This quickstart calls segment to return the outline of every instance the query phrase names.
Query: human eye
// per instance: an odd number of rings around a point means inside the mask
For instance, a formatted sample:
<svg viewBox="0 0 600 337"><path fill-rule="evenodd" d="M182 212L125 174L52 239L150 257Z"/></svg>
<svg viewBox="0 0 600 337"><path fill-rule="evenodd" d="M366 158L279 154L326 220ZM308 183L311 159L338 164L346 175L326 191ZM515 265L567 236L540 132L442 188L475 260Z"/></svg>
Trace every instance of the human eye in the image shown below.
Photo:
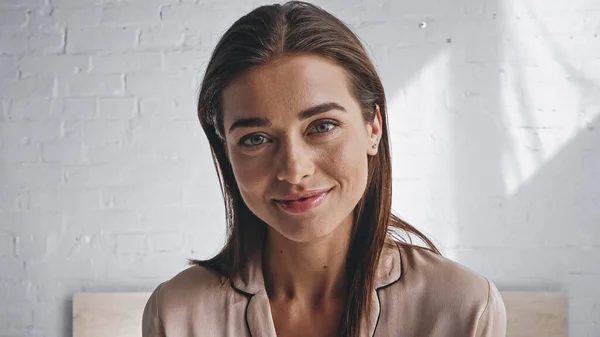
<svg viewBox="0 0 600 337"><path fill-rule="evenodd" d="M239 141L239 144L243 146L251 148L260 146L260 145L264 144L268 140L265 136L258 134L252 134L244 137Z"/></svg>
<svg viewBox="0 0 600 337"><path fill-rule="evenodd" d="M325 133L329 132L339 125L339 123L333 120L323 120L311 127L311 130L315 130L317 131L311 133Z"/></svg>

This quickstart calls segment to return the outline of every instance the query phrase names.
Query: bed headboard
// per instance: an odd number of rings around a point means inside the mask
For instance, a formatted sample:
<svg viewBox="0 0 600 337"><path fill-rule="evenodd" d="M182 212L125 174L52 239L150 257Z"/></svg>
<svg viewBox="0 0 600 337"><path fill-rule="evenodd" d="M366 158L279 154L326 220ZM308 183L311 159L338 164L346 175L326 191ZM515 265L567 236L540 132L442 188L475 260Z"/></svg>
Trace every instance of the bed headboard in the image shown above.
<svg viewBox="0 0 600 337"><path fill-rule="evenodd" d="M141 337L141 320L143 309L151 293L76 293L73 300L73 337ZM508 316L508 326L507 337L567 337L567 300L565 295L561 293L545 292L502 292Z"/></svg>

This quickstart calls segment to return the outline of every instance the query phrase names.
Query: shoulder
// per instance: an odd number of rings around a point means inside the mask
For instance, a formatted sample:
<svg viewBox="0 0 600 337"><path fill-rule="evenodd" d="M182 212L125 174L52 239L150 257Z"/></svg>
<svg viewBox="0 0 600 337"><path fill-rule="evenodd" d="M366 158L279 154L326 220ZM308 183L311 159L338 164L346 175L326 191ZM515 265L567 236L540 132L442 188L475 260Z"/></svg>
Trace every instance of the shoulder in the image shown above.
<svg viewBox="0 0 600 337"><path fill-rule="evenodd" d="M226 278L220 275L214 270L198 265L194 265L180 272L170 279L158 285L152 293L147 303L147 306L153 305L158 315L162 316L167 313L175 311L180 312L191 309L198 310L198 305L201 304L200 308L210 308L221 302L226 298L231 295L232 290Z"/></svg>
<svg viewBox="0 0 600 337"><path fill-rule="evenodd" d="M401 277L387 294L398 301L403 303L402 298L410 299L410 303L399 304L418 311L430 320L446 318L455 322L452 326L445 327L449 331L453 329L460 335L469 331L474 331L476 336L501 336L506 327L506 312L500 293L494 284L483 276L461 264L421 247L403 244L398 244L401 258Z"/></svg>
<svg viewBox="0 0 600 337"><path fill-rule="evenodd" d="M197 303L198 300L214 300L216 296L227 293L231 289L226 279L215 271L209 268L197 265L194 265L182 271L170 279L162 283L159 287L159 302L164 306L170 307L176 305L180 305L188 303Z"/></svg>
<svg viewBox="0 0 600 337"><path fill-rule="evenodd" d="M166 335L180 336L181 330L211 327L216 329L224 324L222 320L221 313L232 303L238 302L244 296L235 292L226 278L209 268L195 265L182 271L170 279L157 286L150 296L145 306L142 321L143 336L162 337Z"/></svg>
<svg viewBox="0 0 600 337"><path fill-rule="evenodd" d="M407 286L413 287L426 286L428 291L439 292L443 292L450 296L454 294L464 299L466 297L475 300L487 299L490 286L490 282L486 278L472 270L461 264L421 247L409 245L399 245L401 260L402 274L401 278Z"/></svg>

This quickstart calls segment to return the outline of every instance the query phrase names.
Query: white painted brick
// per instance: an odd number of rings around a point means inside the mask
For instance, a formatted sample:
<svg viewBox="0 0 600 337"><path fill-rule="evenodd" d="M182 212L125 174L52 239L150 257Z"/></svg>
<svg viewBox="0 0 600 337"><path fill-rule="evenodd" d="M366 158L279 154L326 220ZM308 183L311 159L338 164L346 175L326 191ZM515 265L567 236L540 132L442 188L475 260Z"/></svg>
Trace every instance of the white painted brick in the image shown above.
<svg viewBox="0 0 600 337"><path fill-rule="evenodd" d="M104 3L106 1L102 0L51 0L51 4L55 6L61 7L65 7L70 8L70 7L91 6L100 5Z"/></svg>
<svg viewBox="0 0 600 337"><path fill-rule="evenodd" d="M125 255L140 254L145 254L147 250L146 247L146 239L147 235L144 233L120 233L116 235L117 253Z"/></svg>
<svg viewBox="0 0 600 337"><path fill-rule="evenodd" d="M188 120L175 120L167 123L159 120L145 121L144 124L136 125L132 131L132 138L135 143L142 144L148 143L150 139L171 139L171 141L153 145L158 154L163 158L170 159L193 158L202 151L195 147L182 146L182 144L196 143L200 142L202 138L200 133L202 131L198 129L196 124Z"/></svg>
<svg viewBox="0 0 600 337"><path fill-rule="evenodd" d="M49 304L63 299L72 296L73 292L73 282L68 282L71 284L67 284L64 280L58 280L53 278L53 279L43 283L38 284L39 294L38 301L45 304L43 307L51 307ZM33 270L41 264L36 261L32 260L28 260L26 263L26 270L28 271Z"/></svg>
<svg viewBox="0 0 600 337"><path fill-rule="evenodd" d="M108 260L107 272L107 276L112 279L147 279L160 277L160 270L167 270L174 274L182 270L187 267L185 258L181 258L181 254L164 253L164 254L154 254L151 259L142 255L136 255L124 256L120 258L115 258Z"/></svg>
<svg viewBox="0 0 600 337"><path fill-rule="evenodd" d="M0 0L0 229L0 336L60 336L69 335L68 299L76 291L146 291L186 267L186 257L209 258L220 248L225 234L223 204L208 145L196 118L196 97L200 78L214 44L230 23L257 4L246 1L144 0ZM354 27L374 59L387 91L394 163L394 206L402 216L444 245L448 254L500 284L535 290L562 290L569 293L569 335L594 337L600 334L598 275L598 182L600 92L599 1L481 1L477 0L404 2L316 1ZM21 258L5 251L7 237L19 238Z"/></svg>
<svg viewBox="0 0 600 337"><path fill-rule="evenodd" d="M174 4L163 6L161 10L161 17L163 22L170 23L182 23L186 22L197 13L204 11L204 9L196 4L192 3L183 3L179 4Z"/></svg>
<svg viewBox="0 0 600 337"><path fill-rule="evenodd" d="M22 163L37 163L41 162L41 149L40 144L30 144L8 143L0 146L0 162L3 163L15 164Z"/></svg>
<svg viewBox="0 0 600 337"><path fill-rule="evenodd" d="M87 122L84 120L63 120L61 127L61 137L68 138L72 138L76 141L83 142L83 125Z"/></svg>
<svg viewBox="0 0 600 337"><path fill-rule="evenodd" d="M208 221L216 225L214 226L202 226L202 228L198 230L194 229L198 226L189 227L187 231L189 233L194 232L194 235L188 235L186 239L186 247L189 247L189 252L194 258L205 259L215 255L225 243L225 227L221 226L224 222L224 213L217 218L211 216L204 218Z"/></svg>
<svg viewBox="0 0 600 337"><path fill-rule="evenodd" d="M23 163L19 165L13 164L4 164L0 166L0 170L2 174L3 183L11 187L25 187L29 188L42 187L54 184L60 184L62 181L62 175L61 168L57 166L45 164L31 164Z"/></svg>
<svg viewBox="0 0 600 337"><path fill-rule="evenodd" d="M5 29L8 27L15 29L24 26L27 21L27 13L25 9L4 9L0 11L0 28Z"/></svg>
<svg viewBox="0 0 600 337"><path fill-rule="evenodd" d="M39 305L33 308L33 322L34 327L30 329L27 329L28 335L34 337L43 337L46 331L56 329L57 321L61 329L67 330L72 327L72 323L63 319L64 313L60 310L52 310L46 305L41 305L43 303L48 303L40 300ZM69 306L70 302L63 304L62 308L66 310Z"/></svg>
<svg viewBox="0 0 600 337"><path fill-rule="evenodd" d="M47 237L47 259L68 257L76 259L78 261L92 262L92 258L102 256L101 252L93 251L98 248L98 243L102 241L101 246L107 246L108 242L103 235L94 232L77 235L73 233L60 233L53 233Z"/></svg>
<svg viewBox="0 0 600 337"><path fill-rule="evenodd" d="M120 176L121 166L117 163L112 165L103 165L93 166L89 165L71 166L65 166L64 171L65 185L80 186L95 186L114 185L122 183Z"/></svg>
<svg viewBox="0 0 600 337"><path fill-rule="evenodd" d="M584 21L584 30L594 32L593 37L597 39L600 35L597 30L599 19L600 21L600 10L596 10L592 11L590 10L586 10L584 16L583 23ZM596 29L595 31L593 30Z"/></svg>
<svg viewBox="0 0 600 337"><path fill-rule="evenodd" d="M110 145L102 145L86 144L86 152L87 158L91 164L98 165L116 163L120 163L124 164L134 162L141 165L151 165L157 162L159 159L157 152L152 146L147 145L143 146L132 144L118 145L120 146Z"/></svg>
<svg viewBox="0 0 600 337"><path fill-rule="evenodd" d="M214 36L207 31L199 30L185 29L183 36L183 50L192 50L207 49L208 53L212 52L211 47L214 47L219 37L218 36Z"/></svg>
<svg viewBox="0 0 600 337"><path fill-rule="evenodd" d="M43 235L39 235L33 234L34 235L22 236L17 236L15 242L15 246L16 256L20 258L27 259L31 258L33 259L42 258L46 255L47 251L47 237Z"/></svg>
<svg viewBox="0 0 600 337"><path fill-rule="evenodd" d="M33 8L28 9L28 15L27 30L31 32L56 31L59 30L64 30L65 24L57 21L53 14L55 9L50 5L46 5Z"/></svg>
<svg viewBox="0 0 600 337"><path fill-rule="evenodd" d="M178 95L194 95L196 89L193 84L194 82L194 74L180 72L176 73L164 71L159 71L155 72L148 72L128 74L125 79L127 92L139 97L181 97Z"/></svg>
<svg viewBox="0 0 600 337"><path fill-rule="evenodd" d="M180 119L186 119L193 123L193 121L197 121L197 112L195 98L193 97L184 98L184 97L179 98L169 97L151 97L140 101L140 117L143 119L169 120Z"/></svg>
<svg viewBox="0 0 600 337"><path fill-rule="evenodd" d="M145 28L141 30L138 49L143 50L172 50L180 48L183 44L183 37L184 29L179 25L161 25L161 26Z"/></svg>
<svg viewBox="0 0 600 337"><path fill-rule="evenodd" d="M126 231L137 231L142 232L144 229L141 222L141 216L138 212L131 210L74 210L65 215L65 225L68 232L74 235L92 235L99 232L114 233Z"/></svg>
<svg viewBox="0 0 600 337"><path fill-rule="evenodd" d="M0 56L0 79L16 79L17 77L17 60L15 57L5 56Z"/></svg>
<svg viewBox="0 0 600 337"><path fill-rule="evenodd" d="M27 50L27 37L22 35L16 35L0 34L0 55L20 55L24 54Z"/></svg>
<svg viewBox="0 0 600 337"><path fill-rule="evenodd" d="M160 24L160 17L159 6L150 4L146 5L134 4L123 4L119 3L119 4L105 6L103 9L101 19L101 23L105 25L129 26L131 25L136 27L154 25Z"/></svg>
<svg viewBox="0 0 600 337"><path fill-rule="evenodd" d="M85 27L79 28L69 29L66 49L67 53L83 53L106 52L111 52L126 51L132 49L136 43L137 32L135 28L127 27Z"/></svg>
<svg viewBox="0 0 600 337"><path fill-rule="evenodd" d="M38 260L33 260L29 263L26 264L26 270L29 274L41 276L51 274L55 275L52 279L61 280L65 280L70 283L78 282L79 283L89 282L99 278L98 262L96 264L93 260L86 258L79 258L76 256L65 256L59 259L54 258L48 261Z"/></svg>
<svg viewBox="0 0 600 337"><path fill-rule="evenodd" d="M480 1L474 0L466 0L462 1L460 5L452 4L448 2L444 2L439 4L439 6L433 6L429 7L437 11L441 15L446 17L469 18L479 18L485 14L486 14L486 3Z"/></svg>
<svg viewBox="0 0 600 337"><path fill-rule="evenodd" d="M4 100L0 99L0 121L3 121L8 120L7 115L9 109L9 105L10 103L8 100ZM1 141L0 143L1 145Z"/></svg>
<svg viewBox="0 0 600 337"><path fill-rule="evenodd" d="M26 306L21 304L20 306L16 305L12 306L12 304L10 308L0 308L0 322L3 322L3 329L6 329L10 333L12 329L23 329L28 328L33 326L33 313L30 308ZM22 335L24 336L26 334L15 334L15 336ZM9 288L7 287L6 293L8 293ZM2 282L0 285L4 285ZM3 290L2 293L5 293Z"/></svg>
<svg viewBox="0 0 600 337"><path fill-rule="evenodd" d="M539 20L539 25L531 28L535 31L530 32L536 35L563 34L576 34L584 31L587 19L583 19L579 16L565 16L564 13L555 13L557 14L544 15L542 16L536 15L536 19ZM509 25L518 24L517 17L511 17L505 22ZM586 18L593 18L593 15L585 15Z"/></svg>
<svg viewBox="0 0 600 337"><path fill-rule="evenodd" d="M583 0L574 0L569 2L555 1L550 2L539 0L532 0L529 4L530 8L536 8L540 14L552 13L564 11L569 12L575 11L576 13L581 10L595 10L600 9L600 4Z"/></svg>
<svg viewBox="0 0 600 337"><path fill-rule="evenodd" d="M46 142L41 145L41 152L42 161L46 163L54 163L66 165L72 165L83 164L87 162L85 157L84 144L82 143L75 142L71 139L66 139L62 138Z"/></svg>
<svg viewBox="0 0 600 337"><path fill-rule="evenodd" d="M63 52L65 48L64 41L65 43L65 33L61 26L58 28L50 29L46 29L35 33L29 36L27 41L28 53L56 54Z"/></svg>
<svg viewBox="0 0 600 337"><path fill-rule="evenodd" d="M118 73L135 72L143 70L159 69L161 65L161 55L157 52L136 52L134 53L104 55L93 55L91 58L91 71L101 73Z"/></svg>
<svg viewBox="0 0 600 337"><path fill-rule="evenodd" d="M591 80L596 81L597 84L600 79L600 58L590 58L592 59L587 59L582 62L582 72Z"/></svg>
<svg viewBox="0 0 600 337"><path fill-rule="evenodd" d="M182 233L178 232L166 232L160 233L149 234L148 238L153 251L157 252L161 252L180 251L184 246L184 242Z"/></svg>
<svg viewBox="0 0 600 337"><path fill-rule="evenodd" d="M175 207L181 205L181 192L178 186L174 184L164 186L153 184L155 185L128 187L107 187L101 189L102 201L103 208L116 209L128 209L143 210L151 208L164 208Z"/></svg>
<svg viewBox="0 0 600 337"><path fill-rule="evenodd" d="M26 277L25 270L25 261L21 259L6 257L7 255L4 257L0 257L0 280L5 279L23 279ZM11 250L8 256L12 256L14 254L14 250ZM12 241L10 247L13 248L14 246Z"/></svg>
<svg viewBox="0 0 600 337"><path fill-rule="evenodd" d="M600 176L600 158L597 154L598 146L596 146L596 149L591 151L591 153L586 154L582 155L582 167L581 167L583 172L587 172L591 176Z"/></svg>
<svg viewBox="0 0 600 337"><path fill-rule="evenodd" d="M22 77L37 76L51 77L52 76L67 76L87 71L89 67L89 57L86 55L47 55L43 56L33 55L26 55L20 60L19 67Z"/></svg>
<svg viewBox="0 0 600 337"><path fill-rule="evenodd" d="M553 45L565 51L566 54L573 57L577 57L580 55L585 55L591 58L600 58L600 50L597 50L597 48L588 48L589 45L598 44L598 37L590 34L555 34L552 39Z"/></svg>
<svg viewBox="0 0 600 337"><path fill-rule="evenodd" d="M151 5L160 6L189 1L191 0L128 0L126 4L135 5ZM118 3L116 4L123 2L119 0L106 0L105 3L107 4Z"/></svg>
<svg viewBox="0 0 600 337"><path fill-rule="evenodd" d="M195 184L189 184L183 187L182 193L183 195L183 207L197 207L197 205L203 204L206 198L207 194L212 195L215 200L218 198L221 193L220 188L218 185L218 181L210 180L209 181L208 177L216 177L216 172L212 172L206 175L207 179L203 180L201 183ZM221 210L223 206L222 204L217 204L211 211L217 212L220 214L224 214L224 211ZM215 217L220 220L224 218L223 216ZM207 168L209 166L203 166Z"/></svg>
<svg viewBox="0 0 600 337"><path fill-rule="evenodd" d="M75 97L59 98L53 99L50 108L50 113L49 118L53 120L88 120L94 118L96 115L96 98L92 96L88 97Z"/></svg>
<svg viewBox="0 0 600 337"><path fill-rule="evenodd" d="M205 216L206 210L197 208L174 208L172 209L148 209L141 212L142 217L141 218L142 224L146 231L164 231L167 229L173 230L175 232L182 232L185 228L190 226L195 223L197 219Z"/></svg>
<svg viewBox="0 0 600 337"><path fill-rule="evenodd" d="M0 5L1 7L10 8L35 7L33 8L38 7L44 5L46 1L44 0L3 0L1 4Z"/></svg>
<svg viewBox="0 0 600 337"><path fill-rule="evenodd" d="M4 182L8 181L4 174L4 170L7 166L0 166L0 170L3 174L0 176L0 180L3 184L2 189L0 189L0 219L1 219L0 224L7 226L13 222L6 219L12 215L8 212L22 210L28 208L28 197L27 192L19 187L11 186ZM1 215L7 216L4 219Z"/></svg>
<svg viewBox="0 0 600 337"><path fill-rule="evenodd" d="M51 121L12 121L0 124L0 138L4 144L4 142L17 142L21 144L27 144L31 142L36 143L43 142L58 138L61 132L59 123Z"/></svg>
<svg viewBox="0 0 600 337"><path fill-rule="evenodd" d="M87 7L58 7L53 9L52 16L56 22L66 25L70 28L90 26L96 26L100 25L102 13L102 7L99 6Z"/></svg>
<svg viewBox="0 0 600 337"><path fill-rule="evenodd" d="M9 226L5 230L15 236L26 236L33 233L39 235L49 235L54 232L59 231L63 223L62 215L54 211L45 212L41 211L21 210L11 210L5 209L0 214L0 223Z"/></svg>
<svg viewBox="0 0 600 337"><path fill-rule="evenodd" d="M130 127L130 122L127 120L106 120L96 119L98 120L80 122L81 124L84 140L87 146L117 146L130 143L131 134Z"/></svg>
<svg viewBox="0 0 600 337"><path fill-rule="evenodd" d="M98 189L92 188L58 187L48 187L44 189L32 189L29 193L30 210L47 211L64 211L73 208L78 208L84 210L94 210L100 208L99 199L100 201L100 194Z"/></svg>
<svg viewBox="0 0 600 337"><path fill-rule="evenodd" d="M14 242L14 238L11 234L6 232L0 231L0 264L3 261L7 260L6 257L12 257L14 254L15 248ZM4 270L6 269L0 268L0 270Z"/></svg>
<svg viewBox="0 0 600 337"><path fill-rule="evenodd" d="M109 95L122 93L124 90L124 81L122 75L114 74L79 74L64 78L58 79L57 87L60 92L68 96L91 95Z"/></svg>
<svg viewBox="0 0 600 337"><path fill-rule="evenodd" d="M49 119L50 108L52 104L52 100L48 98L25 98L23 99L16 99L11 101L8 109L7 118L10 121L17 121L21 122L26 121L41 121ZM56 127L60 127L57 124Z"/></svg>
<svg viewBox="0 0 600 337"><path fill-rule="evenodd" d="M121 171L122 180L130 184L143 185L152 184L156 181L178 183L187 183L191 184L204 179L205 170L200 169L198 165L194 165L185 163L160 163L149 167L145 166L133 165L124 167Z"/></svg>
<svg viewBox="0 0 600 337"><path fill-rule="evenodd" d="M137 102L134 98L124 97L106 97L99 99L99 118L106 119L131 119L135 117L137 109Z"/></svg>
<svg viewBox="0 0 600 337"><path fill-rule="evenodd" d="M0 81L0 97L13 99L38 98L47 98L52 97L54 86L54 79L45 77L43 78L30 78L14 80L15 79L6 79Z"/></svg>
<svg viewBox="0 0 600 337"><path fill-rule="evenodd" d="M154 98L142 99L139 104L140 104L140 117L143 119L163 119L168 120L174 118L174 112L179 109L179 105L175 99L166 97L167 98Z"/></svg>
<svg viewBox="0 0 600 337"><path fill-rule="evenodd" d="M209 60L210 56L210 50L206 49L205 50L199 49L201 50L189 50L172 52L168 52L164 54L163 59L163 69L167 69L180 70L184 69L194 71L200 73L200 69L204 69Z"/></svg>
<svg viewBox="0 0 600 337"><path fill-rule="evenodd" d="M221 27L225 27L224 22L231 22L243 14L241 12L249 5L243 4L235 6L227 2L220 2L216 1L204 6L194 3L185 3L165 5L162 9L161 16L164 23L183 25L191 30L202 29L203 26L216 27L216 31Z"/></svg>

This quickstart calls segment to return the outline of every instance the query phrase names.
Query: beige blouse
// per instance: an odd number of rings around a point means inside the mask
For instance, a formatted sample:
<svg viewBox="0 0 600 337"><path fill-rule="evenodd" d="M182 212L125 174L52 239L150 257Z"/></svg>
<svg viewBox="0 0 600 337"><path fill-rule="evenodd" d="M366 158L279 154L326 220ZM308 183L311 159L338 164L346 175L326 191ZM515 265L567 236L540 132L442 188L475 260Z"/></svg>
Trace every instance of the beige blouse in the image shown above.
<svg viewBox="0 0 600 337"><path fill-rule="evenodd" d="M495 285L485 278L457 263L419 247L392 243L384 247L376 273L375 289L370 312L363 316L360 337L393 337L504 337L506 329L506 311L500 294ZM152 294L144 309L142 327L143 337L196 337L200 336L223 337L276 337L269 301L265 288L259 255L252 259L246 273L233 280L232 284L220 282L221 278L214 271L198 266L190 267L157 287Z"/></svg>

